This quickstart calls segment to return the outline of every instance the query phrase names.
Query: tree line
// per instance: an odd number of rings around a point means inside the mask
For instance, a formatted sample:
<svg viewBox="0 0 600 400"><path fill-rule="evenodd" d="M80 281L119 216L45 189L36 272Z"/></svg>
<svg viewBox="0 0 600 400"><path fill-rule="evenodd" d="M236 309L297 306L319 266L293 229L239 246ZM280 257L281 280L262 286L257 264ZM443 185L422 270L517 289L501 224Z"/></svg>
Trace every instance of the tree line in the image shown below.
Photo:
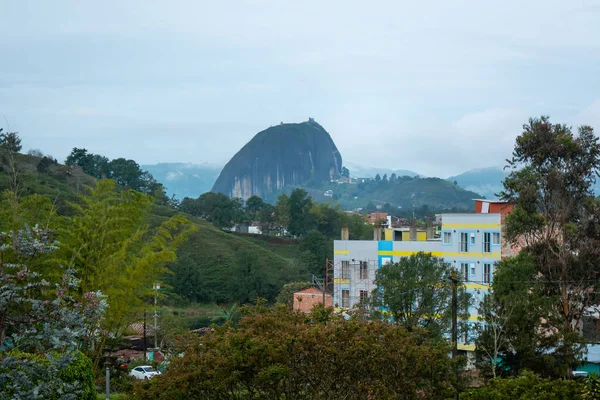
<svg viewBox="0 0 600 400"><path fill-rule="evenodd" d="M230 228L236 225L247 225L253 222L257 223L263 234L301 238L314 229L330 239L338 238L343 224L349 226L350 234L352 239L366 238L373 233L360 215L352 213L346 213L334 204L314 202L303 188L295 188L290 195L281 194L274 205L265 202L261 197L254 195L244 201L238 198L230 198L224 194L210 192L203 194L196 199L186 197L180 203L178 209L186 213L206 220L221 228Z"/></svg>
<svg viewBox="0 0 600 400"><path fill-rule="evenodd" d="M152 196L158 204L168 205L172 202L174 203L176 199L169 199L162 184L156 181L150 173L141 169L138 163L131 159L119 158L111 160L104 156L96 154L90 153L84 148L78 148L74 147L68 156L65 161L65 165L72 167L76 166L81 168L87 174L98 179L111 179L123 187L143 193Z"/></svg>

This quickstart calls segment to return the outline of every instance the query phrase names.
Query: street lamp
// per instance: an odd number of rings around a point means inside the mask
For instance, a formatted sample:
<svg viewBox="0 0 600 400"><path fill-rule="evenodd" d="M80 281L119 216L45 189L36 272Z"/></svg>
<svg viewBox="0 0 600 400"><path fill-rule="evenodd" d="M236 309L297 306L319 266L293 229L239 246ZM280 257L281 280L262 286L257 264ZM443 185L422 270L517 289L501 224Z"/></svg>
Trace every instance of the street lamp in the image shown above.
<svg viewBox="0 0 600 400"><path fill-rule="evenodd" d="M158 291L160 287L159 283L153 283L153 288L155 292L154 301L154 344L155 352L158 348L157 343L157 316L158 318L157 309L157 299Z"/></svg>

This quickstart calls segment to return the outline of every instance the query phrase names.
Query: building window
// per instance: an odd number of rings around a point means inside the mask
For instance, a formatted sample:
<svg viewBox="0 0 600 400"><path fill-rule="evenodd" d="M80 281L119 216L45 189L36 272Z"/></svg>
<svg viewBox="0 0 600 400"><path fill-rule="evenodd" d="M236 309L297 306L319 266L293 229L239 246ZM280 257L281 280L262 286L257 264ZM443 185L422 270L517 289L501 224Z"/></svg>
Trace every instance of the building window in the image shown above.
<svg viewBox="0 0 600 400"><path fill-rule="evenodd" d="M341 279L349 279L350 277L349 261L343 261L341 262L342 266L341 275Z"/></svg>
<svg viewBox="0 0 600 400"><path fill-rule="evenodd" d="M467 263L461 263L461 276L464 280L464 282L468 282L469 281L468 276L468 267L469 267Z"/></svg>
<svg viewBox="0 0 600 400"><path fill-rule="evenodd" d="M470 245L475 245L476 237L475 238L475 233L471 233L470 236Z"/></svg>
<svg viewBox="0 0 600 400"><path fill-rule="evenodd" d="M491 268L491 264L487 263L489 264L484 264L483 278L483 282L489 284L490 282Z"/></svg>
<svg viewBox="0 0 600 400"><path fill-rule="evenodd" d="M444 232L443 235L443 243L446 244L451 244L451 238L452 240L451 233L452 232Z"/></svg>
<svg viewBox="0 0 600 400"><path fill-rule="evenodd" d="M495 232L494 234L493 232L493 244L496 245L500 245L500 234L499 232Z"/></svg>
<svg viewBox="0 0 600 400"><path fill-rule="evenodd" d="M359 294L360 298L361 301L365 300L368 296L368 291L364 290L360 290Z"/></svg>
<svg viewBox="0 0 600 400"><path fill-rule="evenodd" d="M471 276L475 276L476 274L476 268L474 263L471 263L470 266L470 272Z"/></svg>
<svg viewBox="0 0 600 400"><path fill-rule="evenodd" d="M349 290L342 290L342 308L349 308L350 306L350 301Z"/></svg>
<svg viewBox="0 0 600 400"><path fill-rule="evenodd" d="M368 265L366 261L360 261L360 278L361 280L368 279Z"/></svg>
<svg viewBox="0 0 600 400"><path fill-rule="evenodd" d="M487 253L491 252L491 233L489 232L485 232L483 236L484 236L483 247L483 252Z"/></svg>
<svg viewBox="0 0 600 400"><path fill-rule="evenodd" d="M468 252L468 233L466 232L461 232L460 235L459 251L462 252Z"/></svg>

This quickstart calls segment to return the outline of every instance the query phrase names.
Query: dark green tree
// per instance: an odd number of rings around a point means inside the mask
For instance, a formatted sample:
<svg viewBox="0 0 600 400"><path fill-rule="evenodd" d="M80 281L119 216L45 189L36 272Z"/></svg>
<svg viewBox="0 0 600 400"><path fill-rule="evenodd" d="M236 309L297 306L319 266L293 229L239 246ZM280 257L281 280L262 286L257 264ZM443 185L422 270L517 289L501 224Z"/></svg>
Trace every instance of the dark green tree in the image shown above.
<svg viewBox="0 0 600 400"><path fill-rule="evenodd" d="M375 179L376 183L377 182L381 181L381 176L378 174L376 174Z"/></svg>
<svg viewBox="0 0 600 400"><path fill-rule="evenodd" d="M56 164L55 159L54 161L51 157L43 156L38 163L36 167L36 170L40 173L48 173L48 169L51 165Z"/></svg>
<svg viewBox="0 0 600 400"><path fill-rule="evenodd" d="M588 126L580 127L575 135L567 125L551 123L548 117L531 118L523 128L523 133L517 138L512 157L508 162L510 173L504 182L504 189L500 194L502 198L515 206L513 211L506 217L507 241L523 246L525 251L532 256L537 272L544 281L544 292L547 297L557 299L550 310L544 316L560 338L567 357L566 364L575 365L581 353L577 330L588 307L598 304L600 300L597 283L600 272L600 208L593 195L592 188L600 169L600 146L592 128Z"/></svg>
<svg viewBox="0 0 600 400"><path fill-rule="evenodd" d="M20 152L22 148L21 140L17 132L3 132L3 128L0 128L0 149L14 153Z"/></svg>
<svg viewBox="0 0 600 400"><path fill-rule="evenodd" d="M333 255L333 242L320 232L316 230L311 230L301 239L299 247L301 254L300 258L302 263L307 266L310 273L319 277L324 277L326 259L332 259Z"/></svg>
<svg viewBox="0 0 600 400"><path fill-rule="evenodd" d="M289 231L290 217L290 198L285 194L283 194L278 197L275 207L275 218L276 222L279 227L280 234L283 234L285 230Z"/></svg>
<svg viewBox="0 0 600 400"><path fill-rule="evenodd" d="M266 235L270 235L276 232L277 230L275 207L269 204L265 203L263 207L262 207L258 216L260 227L262 234Z"/></svg>
<svg viewBox="0 0 600 400"><path fill-rule="evenodd" d="M344 177L348 178L350 174L349 170L347 169L349 168L343 167L342 166L342 171L341 175Z"/></svg>
<svg viewBox="0 0 600 400"><path fill-rule="evenodd" d="M254 195L252 196L246 200L246 208L250 215L254 218L259 215L260 211L261 211L265 204L261 197L257 196L258 195Z"/></svg>
<svg viewBox="0 0 600 400"><path fill-rule="evenodd" d="M341 228L341 219L342 212L339 208L335 208L326 203L314 203L310 210L309 220L314 228L330 239L334 239L339 237Z"/></svg>
<svg viewBox="0 0 600 400"><path fill-rule="evenodd" d="M244 209L243 202L242 198L231 198L232 216L233 214L232 221L233 223L239 225L249 225L251 221L251 218L248 212Z"/></svg>
<svg viewBox="0 0 600 400"><path fill-rule="evenodd" d="M451 323L452 311L450 306L452 299L452 283L448 278L455 274L455 270L441 258L433 256L429 253L420 252L409 257L402 257L399 262L384 265L377 270L375 282L380 289L376 289L372 292L369 306L372 316L381 318L382 314L381 308L385 308L394 322L411 330L417 327L425 327L433 336L438 337L451 332ZM464 285L459 284L458 290L459 302L459 315L462 322L461 326L463 333L466 328L465 322L468 318L469 296L465 290Z"/></svg>
<svg viewBox="0 0 600 400"><path fill-rule="evenodd" d="M289 203L290 217L288 229L289 233L294 236L301 236L307 233L310 229L311 222L310 219L310 210L312 205L312 201L307 192L303 189L297 188L291 194L289 198Z"/></svg>
<svg viewBox="0 0 600 400"><path fill-rule="evenodd" d="M80 166L85 173L98 179L109 177L110 173L109 161L106 157L90 153L85 149L81 148L73 148L66 160L64 164L71 167L76 166Z"/></svg>
<svg viewBox="0 0 600 400"><path fill-rule="evenodd" d="M143 185L143 181L142 177L144 172L141 169L137 162L123 158L113 159L109 164L110 172L110 178L116 181L120 185L135 190L139 190Z"/></svg>

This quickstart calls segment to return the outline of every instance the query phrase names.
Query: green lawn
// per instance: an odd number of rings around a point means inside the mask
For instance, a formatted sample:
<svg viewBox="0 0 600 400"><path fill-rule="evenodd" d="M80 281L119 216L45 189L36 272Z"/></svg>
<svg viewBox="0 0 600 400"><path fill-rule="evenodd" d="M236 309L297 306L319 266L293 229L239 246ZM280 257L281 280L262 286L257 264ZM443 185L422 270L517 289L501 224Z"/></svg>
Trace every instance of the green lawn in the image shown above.
<svg viewBox="0 0 600 400"><path fill-rule="evenodd" d="M110 399L113 400L118 400L122 398L119 394L110 394ZM104 393L100 394L99 392L97 395L97 400L105 400L106 397Z"/></svg>

